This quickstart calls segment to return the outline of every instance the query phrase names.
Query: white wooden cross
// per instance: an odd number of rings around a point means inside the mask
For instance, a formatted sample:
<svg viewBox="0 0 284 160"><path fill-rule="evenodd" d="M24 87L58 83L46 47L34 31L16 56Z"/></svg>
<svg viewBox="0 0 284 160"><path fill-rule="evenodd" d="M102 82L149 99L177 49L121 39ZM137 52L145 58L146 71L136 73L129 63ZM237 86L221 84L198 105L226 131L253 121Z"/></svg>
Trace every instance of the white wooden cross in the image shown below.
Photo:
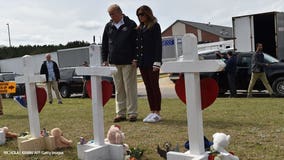
<svg viewBox="0 0 284 160"><path fill-rule="evenodd" d="M203 122L202 115L201 102L200 81L199 72L212 72L221 71L225 67L225 63L220 60L199 60L197 49L197 40L195 35L191 34L186 34L182 40L182 44L184 59L180 61L165 62L161 69L164 72L179 72L184 73L186 94L187 110L188 135L190 143L190 149L187 153L169 152L167 154L167 159L170 160L205 160L208 156L205 152L204 145Z"/></svg>
<svg viewBox="0 0 284 160"><path fill-rule="evenodd" d="M16 83L25 83L25 87L27 99L27 105L29 121L31 137L38 138L40 137L40 126L38 108L37 102L36 87L36 83L39 82L43 82L47 81L45 75L35 75L34 68L34 64L30 55L26 55L22 57L23 63L23 70L24 76L20 76L15 78Z"/></svg>
<svg viewBox="0 0 284 160"><path fill-rule="evenodd" d="M90 67L76 67L76 73L79 75L90 75L91 77L92 102L93 124L94 144L77 145L78 155L79 159L89 160L98 159L102 160L115 159L119 159L117 160L123 159L123 147L120 145L106 145L104 142L104 122L102 98L102 94L101 77L104 76L110 76L118 70L114 67L105 67L101 66L101 47L97 45L91 45L89 48Z"/></svg>

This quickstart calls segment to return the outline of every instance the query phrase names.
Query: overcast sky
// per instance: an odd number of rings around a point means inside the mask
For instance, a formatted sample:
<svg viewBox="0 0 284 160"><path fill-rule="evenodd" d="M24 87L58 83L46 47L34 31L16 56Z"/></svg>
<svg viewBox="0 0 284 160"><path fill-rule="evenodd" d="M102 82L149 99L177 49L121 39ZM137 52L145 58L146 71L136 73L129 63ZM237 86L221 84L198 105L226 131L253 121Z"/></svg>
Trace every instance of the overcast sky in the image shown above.
<svg viewBox="0 0 284 160"><path fill-rule="evenodd" d="M8 34L8 23L10 28L11 42L13 46L24 45L28 44L33 45L37 44L41 45L48 44L65 44L71 41L82 40L91 42L94 34L96 37L96 42L100 42L104 26L110 19L107 12L108 6L115 3L119 5L125 14L138 23L135 13L138 7L145 4L151 7L161 26L163 31L177 20L182 20L205 23L228 26L232 26L231 17L264 12L277 11L284 12L284 0L195 0L197 1L189 0L79 0L0 0L0 45L9 45Z"/></svg>

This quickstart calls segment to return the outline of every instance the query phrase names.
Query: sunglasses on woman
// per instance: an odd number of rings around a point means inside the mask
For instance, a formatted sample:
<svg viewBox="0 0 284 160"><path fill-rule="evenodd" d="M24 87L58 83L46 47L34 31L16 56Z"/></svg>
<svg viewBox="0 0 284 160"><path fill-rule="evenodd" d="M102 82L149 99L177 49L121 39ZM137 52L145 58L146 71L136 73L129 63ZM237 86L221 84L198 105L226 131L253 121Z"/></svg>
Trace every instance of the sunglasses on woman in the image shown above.
<svg viewBox="0 0 284 160"><path fill-rule="evenodd" d="M145 16L145 13L138 13L137 15L138 17L141 16Z"/></svg>

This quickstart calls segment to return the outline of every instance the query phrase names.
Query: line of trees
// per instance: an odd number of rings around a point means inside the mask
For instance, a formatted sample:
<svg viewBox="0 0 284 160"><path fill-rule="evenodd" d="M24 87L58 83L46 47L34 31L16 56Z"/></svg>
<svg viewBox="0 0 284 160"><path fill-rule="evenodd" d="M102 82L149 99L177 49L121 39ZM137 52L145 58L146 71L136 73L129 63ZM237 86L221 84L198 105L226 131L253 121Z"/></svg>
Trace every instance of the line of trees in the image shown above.
<svg viewBox="0 0 284 160"><path fill-rule="evenodd" d="M26 55L32 55L46 53L52 52L56 52L57 50L71 48L82 47L91 45L90 44L90 43L86 41L72 41L74 42L69 42L65 45L60 44L58 45L32 45L27 45L23 46L21 45L17 47L6 47L0 48L0 60L3 59L5 59L19 57Z"/></svg>

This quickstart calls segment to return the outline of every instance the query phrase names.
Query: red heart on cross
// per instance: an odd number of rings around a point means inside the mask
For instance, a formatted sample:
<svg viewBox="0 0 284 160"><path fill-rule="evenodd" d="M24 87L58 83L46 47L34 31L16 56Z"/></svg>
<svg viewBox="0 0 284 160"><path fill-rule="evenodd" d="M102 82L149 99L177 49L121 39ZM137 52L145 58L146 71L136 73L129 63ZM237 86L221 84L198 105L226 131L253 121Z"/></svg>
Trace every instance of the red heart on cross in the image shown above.
<svg viewBox="0 0 284 160"><path fill-rule="evenodd" d="M204 78L200 80L201 99L201 104L202 110L210 106L216 99L218 95L219 89L217 82L212 78ZM180 78L176 81L175 85L175 89L178 97L182 100L182 102L186 104L186 100L185 85L184 76L180 76Z"/></svg>
<svg viewBox="0 0 284 160"><path fill-rule="evenodd" d="M45 89L41 87L37 87L36 85L36 96L37 100L38 112L40 113L44 106L46 102L47 98L47 94ZM27 108L27 99L26 95L25 95L21 97L19 96L17 97L20 105L24 107L25 108Z"/></svg>
<svg viewBox="0 0 284 160"><path fill-rule="evenodd" d="M37 98L38 112L40 113L44 106L46 102L47 98L47 94L45 89L41 87L36 87L36 94Z"/></svg>
<svg viewBox="0 0 284 160"><path fill-rule="evenodd" d="M110 82L106 80L102 80L102 91L103 107L106 104L111 97L112 95L113 86ZM91 97L92 97L91 86L91 82L89 79L86 83L86 87L88 96Z"/></svg>

